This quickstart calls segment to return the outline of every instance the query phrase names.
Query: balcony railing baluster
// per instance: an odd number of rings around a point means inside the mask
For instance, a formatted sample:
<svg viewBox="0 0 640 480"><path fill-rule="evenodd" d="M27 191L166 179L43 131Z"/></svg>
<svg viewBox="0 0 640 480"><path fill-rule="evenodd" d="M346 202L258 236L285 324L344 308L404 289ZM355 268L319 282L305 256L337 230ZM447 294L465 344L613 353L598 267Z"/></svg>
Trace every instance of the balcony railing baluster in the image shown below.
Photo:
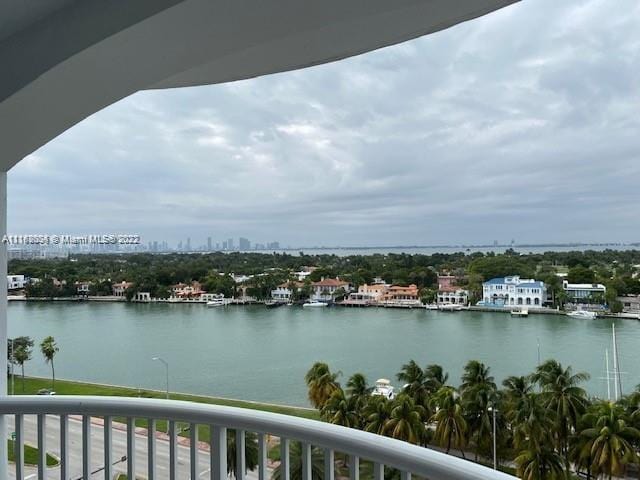
<svg viewBox="0 0 640 480"><path fill-rule="evenodd" d="M136 460L135 437L135 429L136 429L134 416L127 418L127 478L136 480Z"/></svg>
<svg viewBox="0 0 640 480"><path fill-rule="evenodd" d="M324 449L324 470L325 474L324 476L324 480L335 480L335 455L333 449Z"/></svg>
<svg viewBox="0 0 640 480"><path fill-rule="evenodd" d="M169 423L169 476L170 480L178 480L177 469L178 465L177 456L177 435L176 422L172 420Z"/></svg>
<svg viewBox="0 0 640 480"><path fill-rule="evenodd" d="M16 473L16 478L20 479L24 478L24 415L15 415L15 433L14 450Z"/></svg>
<svg viewBox="0 0 640 480"><path fill-rule="evenodd" d="M198 480L199 475L198 452L198 426L194 423L190 423L190 435L191 439L190 444L190 458L191 480Z"/></svg>
<svg viewBox="0 0 640 480"><path fill-rule="evenodd" d="M61 480L68 479L70 475L69 462L69 422L68 415L63 414L59 416L60 426L60 467L61 465L60 476Z"/></svg>
<svg viewBox="0 0 640 480"><path fill-rule="evenodd" d="M377 462L373 464L373 470L374 480L384 480L384 465Z"/></svg>
<svg viewBox="0 0 640 480"><path fill-rule="evenodd" d="M401 480L411 480L411 473L406 471L402 471L401 474Z"/></svg>
<svg viewBox="0 0 640 480"><path fill-rule="evenodd" d="M281 480L290 480L290 459L289 455L290 447L290 442L288 438L281 437L280 441L281 465Z"/></svg>
<svg viewBox="0 0 640 480"><path fill-rule="evenodd" d="M84 415L82 421L82 434L83 456L83 478L89 479L91 475L92 464L91 457L91 417L88 415Z"/></svg>
<svg viewBox="0 0 640 480"><path fill-rule="evenodd" d="M354 455L350 455L349 458L349 468L350 480L359 480L359 457Z"/></svg>
<svg viewBox="0 0 640 480"><path fill-rule="evenodd" d="M147 420L148 427L147 428L147 441L148 445L147 450L148 465L147 470L147 480L155 480L156 476L156 427L157 423L155 419L150 419Z"/></svg>
<svg viewBox="0 0 640 480"><path fill-rule="evenodd" d="M216 426L210 426L210 458L211 480L227 480L227 438L227 431L226 427Z"/></svg>
<svg viewBox="0 0 640 480"><path fill-rule="evenodd" d="M305 442L301 444L302 467L302 480L312 480L312 466L311 445Z"/></svg>
<svg viewBox="0 0 640 480"><path fill-rule="evenodd" d="M103 430L104 452L104 476L105 480L112 480L113 476L112 469L113 460L112 447L112 418L109 416L104 416L103 421Z"/></svg>
<svg viewBox="0 0 640 480"><path fill-rule="evenodd" d="M46 414L38 414L37 419L37 434L38 456L38 478L44 479L46 474Z"/></svg>
<svg viewBox="0 0 640 480"><path fill-rule="evenodd" d="M244 430L237 429L235 433L236 437L236 467L237 471L236 480L245 480L246 474L246 435Z"/></svg>
<svg viewBox="0 0 640 480"><path fill-rule="evenodd" d="M268 480L267 463L268 454L267 450L268 448L266 434L262 433L258 433L258 448L259 452L258 469L258 480Z"/></svg>

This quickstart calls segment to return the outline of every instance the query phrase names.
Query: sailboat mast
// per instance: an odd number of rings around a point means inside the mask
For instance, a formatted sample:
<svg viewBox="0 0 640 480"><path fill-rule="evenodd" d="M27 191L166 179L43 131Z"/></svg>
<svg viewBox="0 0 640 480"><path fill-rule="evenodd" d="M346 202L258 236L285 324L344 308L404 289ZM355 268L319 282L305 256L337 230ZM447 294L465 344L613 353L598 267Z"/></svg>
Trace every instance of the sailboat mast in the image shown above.
<svg viewBox="0 0 640 480"><path fill-rule="evenodd" d="M616 339L615 328L615 324L612 324L612 333L613 355L613 361L614 389L615 395L614 399L616 402L619 398L618 381L619 374L618 370L617 353Z"/></svg>
<svg viewBox="0 0 640 480"><path fill-rule="evenodd" d="M614 354L614 358L616 377L613 381L617 381L616 387L619 391L620 395L623 395L623 391L622 384L620 368L619 354L617 344L617 338L615 332L615 324L612 325L613 331L613 340ZM617 395L616 398L617 401Z"/></svg>
<svg viewBox="0 0 640 480"><path fill-rule="evenodd" d="M607 400L611 400L610 376L608 349L605 349L605 366L606 378L605 376L607 387Z"/></svg>

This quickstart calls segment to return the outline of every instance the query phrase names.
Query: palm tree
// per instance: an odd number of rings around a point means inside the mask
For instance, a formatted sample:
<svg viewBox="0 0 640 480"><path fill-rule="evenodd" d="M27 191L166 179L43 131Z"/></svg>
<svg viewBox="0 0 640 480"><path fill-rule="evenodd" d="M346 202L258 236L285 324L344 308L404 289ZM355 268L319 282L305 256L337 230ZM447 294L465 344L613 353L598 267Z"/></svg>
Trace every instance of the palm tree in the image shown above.
<svg viewBox="0 0 640 480"><path fill-rule="evenodd" d="M437 409L436 413L430 418L430 422L436 422L435 440L442 447L446 448L446 452L448 455L452 446L460 450L464 459L464 449L467 439L467 426L459 396L453 387L443 386L434 396L433 401Z"/></svg>
<svg viewBox="0 0 640 480"><path fill-rule="evenodd" d="M45 362L50 364L52 369L52 389L55 389L55 375L54 358L59 349L55 341L54 337L49 336L44 339L40 345L42 354L45 358Z"/></svg>
<svg viewBox="0 0 640 480"><path fill-rule="evenodd" d="M371 396L363 409L364 426L366 431L382 435L384 431L385 426L391 415L392 402L383 396Z"/></svg>
<svg viewBox="0 0 640 480"><path fill-rule="evenodd" d="M638 461L638 457L632 445L640 439L640 430L628 425L623 407L612 402L605 401L593 406L585 416L585 421L591 422L593 426L580 431L580 436L586 438L592 461L593 470L608 475L609 479L613 476L622 476L625 472L627 465Z"/></svg>
<svg viewBox="0 0 640 480"><path fill-rule="evenodd" d="M290 480L303 480L302 451L302 447L300 442L291 442L289 449L290 475ZM324 476L324 453L322 449L314 447L311 450L311 464L312 480L323 480ZM271 480L281 480L284 478L282 472L281 464L280 464L274 468L271 478Z"/></svg>
<svg viewBox="0 0 640 480"><path fill-rule="evenodd" d="M326 363L316 362L310 369L305 376L305 380L308 388L308 397L314 407L318 409L322 409L324 405L334 392L341 387L337 381L339 373L332 373Z"/></svg>
<svg viewBox="0 0 640 480"><path fill-rule="evenodd" d="M426 377L422 369L414 360L410 360L408 363L403 365L401 370L397 375L397 380L404 382L403 392L410 396L416 404L425 405L428 398L429 393L425 383Z"/></svg>
<svg viewBox="0 0 640 480"><path fill-rule="evenodd" d="M252 471L258 466L259 457L257 435L252 432L245 432L245 471L248 470ZM227 429L227 473L234 476L234 478L238 478L238 472L237 457L236 453L237 449L236 436L236 431L232 429Z"/></svg>
<svg viewBox="0 0 640 480"><path fill-rule="evenodd" d="M347 392L349 396L354 398L360 406L366 402L368 396L370 395L371 389L368 384L365 376L361 373L354 373L349 379L346 385L347 387Z"/></svg>
<svg viewBox="0 0 640 480"><path fill-rule="evenodd" d="M567 478L567 476L561 456L552 448L548 446L543 446L539 448L533 445L531 447L519 453L515 460L517 467L517 476L524 480L558 480Z"/></svg>
<svg viewBox="0 0 640 480"><path fill-rule="evenodd" d="M426 438L426 428L423 420L426 416L425 408L420 405L416 405L412 398L405 394L401 394L394 400L389 420L385 423L384 432L388 436L415 444L422 444Z"/></svg>
<svg viewBox="0 0 640 480"><path fill-rule="evenodd" d="M430 394L434 394L446 385L449 377L448 373L444 372L443 367L437 364L433 364L427 366L424 372L425 381L424 382Z"/></svg>
<svg viewBox="0 0 640 480"><path fill-rule="evenodd" d="M497 399L497 388L494 379L490 374L490 368L478 361L472 360L467 363L464 369L461 388L462 402L470 435L475 445L475 457L478 461L481 448L488 449L492 433L492 414L490 409L495 406Z"/></svg>
<svg viewBox="0 0 640 480"><path fill-rule="evenodd" d="M570 366L564 369L560 363L554 360L548 360L538 367L534 377L541 387L545 406L556 412L557 428L556 434L559 452L567 456L568 438L575 429L581 415L585 413L588 403L586 391L578 385L589 379L589 374L582 372L574 373Z"/></svg>
<svg viewBox="0 0 640 480"><path fill-rule="evenodd" d="M353 397L346 397L343 390L339 387L325 403L321 411L322 416L329 422L338 425L354 428L360 428L361 424L361 418L356 399Z"/></svg>
<svg viewBox="0 0 640 480"><path fill-rule="evenodd" d="M518 408L511 411L508 418L511 424L514 438L514 446L518 449L538 450L545 445L551 444L553 440L553 432L556 424L555 413L545 407L540 394L534 393L529 393L521 399L521 400Z"/></svg>
<svg viewBox="0 0 640 480"><path fill-rule="evenodd" d="M25 346L17 347L13 353L13 358L16 363L21 366L22 386L23 393L25 389L25 384L24 363L31 359L31 350L24 347Z"/></svg>

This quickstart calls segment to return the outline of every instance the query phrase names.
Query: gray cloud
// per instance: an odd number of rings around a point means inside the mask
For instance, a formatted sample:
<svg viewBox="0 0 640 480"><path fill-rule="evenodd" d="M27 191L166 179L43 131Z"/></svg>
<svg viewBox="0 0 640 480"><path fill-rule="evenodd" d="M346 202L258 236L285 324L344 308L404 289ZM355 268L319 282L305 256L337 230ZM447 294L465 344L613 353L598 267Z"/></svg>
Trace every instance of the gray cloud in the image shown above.
<svg viewBox="0 0 640 480"><path fill-rule="evenodd" d="M501 240L536 241L571 241L638 240L640 186L640 37L637 31L640 8L634 0L619 0L613 10L609 1L539 1L519 4L428 37L333 64L224 85L138 93L92 116L21 162L9 174L9 228L11 232L140 232L145 239L176 240L190 235L198 244L209 234L218 239L244 234L257 241L276 239L289 244L428 244Z"/></svg>

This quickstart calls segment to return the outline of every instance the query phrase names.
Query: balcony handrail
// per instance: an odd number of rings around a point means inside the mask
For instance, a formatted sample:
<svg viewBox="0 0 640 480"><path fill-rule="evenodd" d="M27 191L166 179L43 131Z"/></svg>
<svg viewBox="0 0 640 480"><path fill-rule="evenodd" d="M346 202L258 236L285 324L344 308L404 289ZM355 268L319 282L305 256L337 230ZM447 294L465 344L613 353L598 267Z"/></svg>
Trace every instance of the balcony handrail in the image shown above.
<svg viewBox="0 0 640 480"><path fill-rule="evenodd" d="M193 424L211 425L273 435L356 456L424 477L447 480L461 480L470 478L491 480L502 479L513 479L514 477L450 455L379 435L314 420L249 409L172 400L93 396L18 396L0 398L0 415L74 415L165 419Z"/></svg>

